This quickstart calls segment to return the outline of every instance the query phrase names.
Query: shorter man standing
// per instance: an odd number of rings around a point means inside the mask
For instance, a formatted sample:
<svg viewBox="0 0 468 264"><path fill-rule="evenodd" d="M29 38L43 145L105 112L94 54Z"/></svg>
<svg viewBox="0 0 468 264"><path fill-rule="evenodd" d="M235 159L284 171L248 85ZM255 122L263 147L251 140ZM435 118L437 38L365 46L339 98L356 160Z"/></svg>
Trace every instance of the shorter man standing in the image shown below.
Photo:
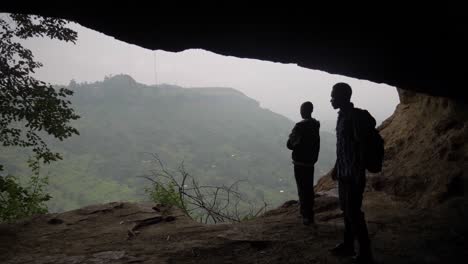
<svg viewBox="0 0 468 264"><path fill-rule="evenodd" d="M300 112L303 120L297 123L294 127L287 142L287 147L294 152L292 152L292 156L294 167L294 172L297 185L300 205L300 212L303 218L303 225L309 225L314 222L314 213L313 209L314 203L314 192L313 188L314 184L314 165L317 161L320 147L320 138L319 133L320 123L310 115L313 113L313 104L310 102L305 102L301 105Z"/></svg>

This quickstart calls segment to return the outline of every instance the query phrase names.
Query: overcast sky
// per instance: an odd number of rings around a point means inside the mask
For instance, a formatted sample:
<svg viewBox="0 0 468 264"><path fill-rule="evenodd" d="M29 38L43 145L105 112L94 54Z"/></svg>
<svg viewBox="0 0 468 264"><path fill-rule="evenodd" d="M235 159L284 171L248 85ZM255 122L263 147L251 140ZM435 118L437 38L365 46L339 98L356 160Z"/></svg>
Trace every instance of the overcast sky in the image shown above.
<svg viewBox="0 0 468 264"><path fill-rule="evenodd" d="M68 84L71 79L81 82L85 81L90 82L103 80L106 75L123 73L131 75L136 81L146 84L165 83L179 85L185 87L230 87L238 90L260 102L261 106L283 115L295 121L300 119L298 110L301 103L310 100L315 106L314 116L321 120L332 120L336 118L336 112L329 104L331 87L336 82L348 82L353 88L353 101L357 107L368 109L375 118L381 121L392 114L398 102L396 88L383 84L378 84L370 82L303 68L293 64L283 64L257 60L223 56L203 50L188 50L178 53L174 53L157 50L153 51L123 42L73 23L71 27L78 32L78 42L74 44L41 38L26 40L25 45L32 50L37 60L45 65L37 71L37 76L42 80L56 84Z"/></svg>

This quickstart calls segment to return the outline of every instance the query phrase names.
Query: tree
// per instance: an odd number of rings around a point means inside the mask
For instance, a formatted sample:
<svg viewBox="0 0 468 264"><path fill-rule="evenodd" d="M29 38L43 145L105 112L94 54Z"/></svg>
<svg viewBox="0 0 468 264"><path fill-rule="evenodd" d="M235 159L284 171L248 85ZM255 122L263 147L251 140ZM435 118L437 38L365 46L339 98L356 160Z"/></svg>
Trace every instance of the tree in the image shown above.
<svg viewBox="0 0 468 264"><path fill-rule="evenodd" d="M19 41L34 37L46 37L63 41L75 43L77 39L77 33L66 26L68 22L62 19L20 14L10 14L0 18L0 142L4 147L11 146L17 146L27 148L31 148L36 158L46 163L60 159L60 155L51 151L43 139L44 133L61 140L80 133L70 125L71 121L80 118L71 107L71 103L68 99L74 92L65 88L55 89L52 85L36 79L31 75L43 65L35 60L31 50L23 47Z"/></svg>

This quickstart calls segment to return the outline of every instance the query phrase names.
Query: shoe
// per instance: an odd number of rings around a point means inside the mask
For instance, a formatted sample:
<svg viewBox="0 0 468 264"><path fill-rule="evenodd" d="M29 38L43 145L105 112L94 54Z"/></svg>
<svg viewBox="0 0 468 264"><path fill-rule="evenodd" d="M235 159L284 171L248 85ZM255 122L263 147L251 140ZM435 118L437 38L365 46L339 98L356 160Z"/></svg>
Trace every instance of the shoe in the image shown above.
<svg viewBox="0 0 468 264"><path fill-rule="evenodd" d="M344 243L340 243L334 248L330 250L331 254L335 256L339 256L343 257L350 256L355 256L355 253L354 248Z"/></svg>

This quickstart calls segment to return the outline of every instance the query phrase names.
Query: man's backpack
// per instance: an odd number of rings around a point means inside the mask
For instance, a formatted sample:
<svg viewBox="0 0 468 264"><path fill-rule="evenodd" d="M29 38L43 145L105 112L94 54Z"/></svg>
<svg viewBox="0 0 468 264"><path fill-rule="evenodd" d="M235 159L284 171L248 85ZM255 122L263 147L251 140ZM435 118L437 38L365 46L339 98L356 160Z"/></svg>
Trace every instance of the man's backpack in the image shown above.
<svg viewBox="0 0 468 264"><path fill-rule="evenodd" d="M359 134L357 139L361 141L363 159L365 164L365 168L372 173L377 173L382 171L382 168L384 156L384 141L379 132L375 127L376 123L374 118L370 114L368 111L356 108L355 108L358 115L358 119L355 125L355 133Z"/></svg>

